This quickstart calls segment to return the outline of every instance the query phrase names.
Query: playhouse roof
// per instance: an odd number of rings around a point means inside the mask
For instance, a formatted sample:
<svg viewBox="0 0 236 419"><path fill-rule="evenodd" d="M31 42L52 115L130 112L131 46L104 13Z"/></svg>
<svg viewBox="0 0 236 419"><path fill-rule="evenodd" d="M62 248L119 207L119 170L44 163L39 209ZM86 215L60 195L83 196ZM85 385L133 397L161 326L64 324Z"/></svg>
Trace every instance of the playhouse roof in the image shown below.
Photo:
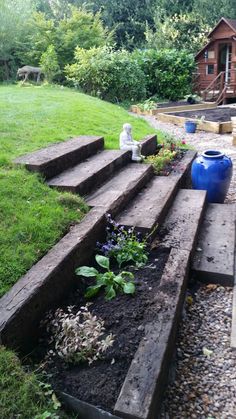
<svg viewBox="0 0 236 419"><path fill-rule="evenodd" d="M223 17L222 17L216 25L208 35L208 38L211 38L212 35L215 31L220 25L223 22L227 24L235 33L236 36L236 19L230 19ZM209 42L197 53L195 57L197 58L211 43L212 41L213 40L209 39Z"/></svg>
<svg viewBox="0 0 236 419"><path fill-rule="evenodd" d="M208 37L209 39L222 22L226 23L235 33L236 35L236 19L230 19L223 17L222 17L216 25L208 35Z"/></svg>

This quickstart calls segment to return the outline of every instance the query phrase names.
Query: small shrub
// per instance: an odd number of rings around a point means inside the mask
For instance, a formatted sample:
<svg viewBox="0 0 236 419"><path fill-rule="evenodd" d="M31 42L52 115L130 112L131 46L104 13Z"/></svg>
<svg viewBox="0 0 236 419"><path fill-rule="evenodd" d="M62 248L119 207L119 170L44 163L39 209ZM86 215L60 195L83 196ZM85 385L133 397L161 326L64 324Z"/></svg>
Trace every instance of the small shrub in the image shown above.
<svg viewBox="0 0 236 419"><path fill-rule="evenodd" d="M49 336L49 343L54 345L54 349L49 351L49 356L56 354L66 362L75 364L86 361L90 364L97 360L114 342L114 338L112 334L107 335L104 339L104 334L105 330L104 325L104 321L93 315L88 309L88 305L84 306L77 313L73 313L73 307L68 307L68 312L66 313L61 309L57 309L54 314L51 312L47 315L42 325L46 324L47 332Z"/></svg>
<svg viewBox="0 0 236 419"><path fill-rule="evenodd" d="M51 83L60 70L57 57L57 54L53 45L49 45L46 51L42 54L40 62L41 67L46 79L49 83Z"/></svg>
<svg viewBox="0 0 236 419"><path fill-rule="evenodd" d="M153 166L156 174L159 174L170 161L174 159L177 153L176 151L171 151L170 149L166 148L162 148L157 155L148 156L145 160L146 163L154 165Z"/></svg>
<svg viewBox="0 0 236 419"><path fill-rule="evenodd" d="M110 270L110 263L109 258L100 255L96 255L95 259L99 266L100 266L107 271L104 273L99 273L96 268L84 266L76 269L76 274L81 276L88 277L93 277L97 279L95 285L89 286L85 294L85 298L91 298L97 294L102 288L105 288L105 299L110 300L116 297L117 292L122 292L126 294L133 294L135 291L135 286L132 280L133 280L134 276L131 272L123 271L117 274ZM129 279L129 281L126 280Z"/></svg>
<svg viewBox="0 0 236 419"><path fill-rule="evenodd" d="M125 230L124 226L119 226L111 217L108 213L107 218L108 223L107 232L106 243L103 244L97 243L97 247L102 253L110 258L114 258L117 262L120 268L124 263L133 262L135 266L140 267L146 264L148 259L146 247L147 247L146 239L142 239L140 234L136 234L133 227L128 230Z"/></svg>
<svg viewBox="0 0 236 419"><path fill-rule="evenodd" d="M145 81L145 76L137 61L131 59L131 55L126 50L115 51L108 47L100 47L98 48L92 48L88 50L77 48L75 54L75 63L65 67L67 79L73 82L76 87L83 89L84 92L114 102L128 100L139 100L144 98L146 94Z"/></svg>

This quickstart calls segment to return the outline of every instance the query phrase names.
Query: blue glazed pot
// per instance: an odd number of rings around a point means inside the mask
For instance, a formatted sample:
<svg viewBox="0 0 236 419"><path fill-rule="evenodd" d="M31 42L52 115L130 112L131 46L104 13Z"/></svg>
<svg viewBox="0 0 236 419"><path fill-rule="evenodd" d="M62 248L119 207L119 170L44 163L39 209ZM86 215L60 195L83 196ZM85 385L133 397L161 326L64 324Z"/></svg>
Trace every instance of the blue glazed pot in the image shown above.
<svg viewBox="0 0 236 419"><path fill-rule="evenodd" d="M197 125L197 123L192 121L186 121L185 124L185 129L187 133L195 133Z"/></svg>
<svg viewBox="0 0 236 419"><path fill-rule="evenodd" d="M218 151L212 150L208 150L194 160L191 171L192 183L194 189L203 190L207 190L207 201L211 203L223 203L229 188L230 183L232 175L232 162L230 158L226 156L222 153Z"/></svg>

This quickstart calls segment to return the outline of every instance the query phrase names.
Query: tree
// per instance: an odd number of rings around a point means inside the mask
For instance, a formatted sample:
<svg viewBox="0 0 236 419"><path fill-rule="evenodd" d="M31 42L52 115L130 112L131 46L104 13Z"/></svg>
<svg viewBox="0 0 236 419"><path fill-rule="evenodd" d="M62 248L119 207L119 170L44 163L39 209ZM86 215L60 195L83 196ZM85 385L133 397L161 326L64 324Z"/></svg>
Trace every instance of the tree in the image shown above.
<svg viewBox="0 0 236 419"><path fill-rule="evenodd" d="M59 73L60 69L58 62L57 56L54 45L49 45L47 49L42 55L40 62L40 65L47 81L51 84L53 80L58 73Z"/></svg>
<svg viewBox="0 0 236 419"><path fill-rule="evenodd" d="M151 30L148 26L146 30L146 36L148 47L152 48L161 49L165 48L186 49L191 52L196 53L207 41L207 35L210 31L211 27L205 23L203 19L200 15L192 13L186 14L182 14L170 16L157 15L155 19L155 30Z"/></svg>
<svg viewBox="0 0 236 419"><path fill-rule="evenodd" d="M92 47L98 47L107 44L111 38L108 32L103 25L99 13L94 14L83 9L78 9L72 6L70 16L61 19L56 30L57 44L57 51L60 58L61 67L73 62L75 49L77 47L88 49Z"/></svg>
<svg viewBox="0 0 236 419"><path fill-rule="evenodd" d="M9 79L13 74L13 72L17 63L16 50L23 40L26 32L26 23L30 16L34 8L32 0L26 0L23 2L20 0L0 0L0 70L2 74L0 74L0 78Z"/></svg>

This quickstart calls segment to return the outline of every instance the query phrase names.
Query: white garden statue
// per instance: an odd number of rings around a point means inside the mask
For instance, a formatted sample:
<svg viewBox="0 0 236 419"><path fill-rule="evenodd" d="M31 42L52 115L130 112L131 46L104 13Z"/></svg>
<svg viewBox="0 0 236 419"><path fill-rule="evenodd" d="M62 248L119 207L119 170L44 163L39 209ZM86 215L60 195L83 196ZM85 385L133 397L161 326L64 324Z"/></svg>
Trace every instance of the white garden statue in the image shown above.
<svg viewBox="0 0 236 419"><path fill-rule="evenodd" d="M143 156L141 154L141 147L140 143L132 139L132 127L129 123L125 123L123 126L123 130L120 135L120 149L123 150L128 150L132 151L132 161L134 161L139 162L143 160Z"/></svg>

